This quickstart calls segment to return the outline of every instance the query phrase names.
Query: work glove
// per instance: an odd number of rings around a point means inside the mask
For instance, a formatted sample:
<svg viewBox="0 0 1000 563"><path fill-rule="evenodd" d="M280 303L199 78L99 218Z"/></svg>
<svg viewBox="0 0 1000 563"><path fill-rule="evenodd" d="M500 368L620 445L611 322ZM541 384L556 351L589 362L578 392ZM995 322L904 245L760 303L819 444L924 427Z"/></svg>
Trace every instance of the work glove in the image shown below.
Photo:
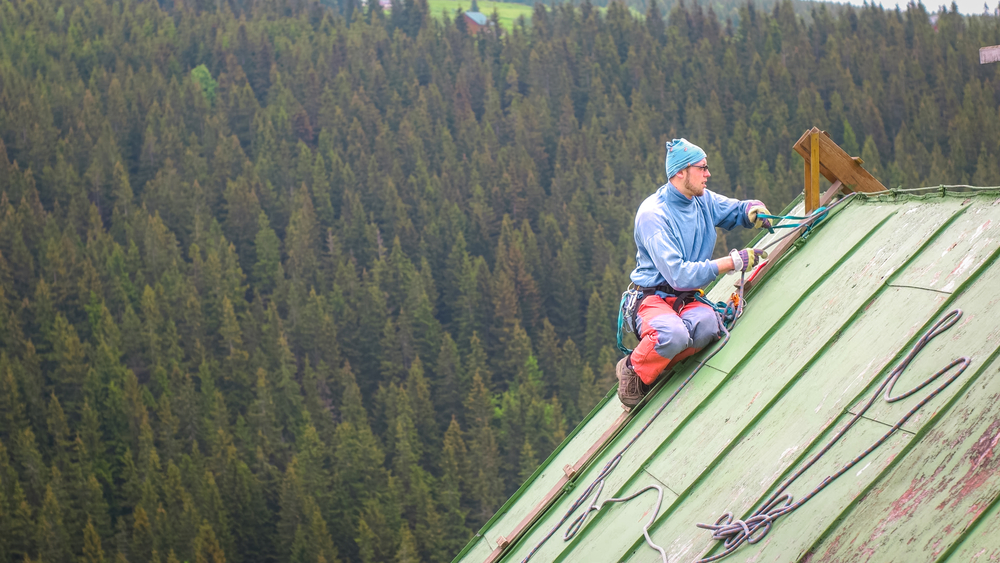
<svg viewBox="0 0 1000 563"><path fill-rule="evenodd" d="M749 204L747 212L747 216L750 222L753 224L754 228L761 228L772 229L772 225L770 220L765 218L758 218L758 214L770 215L764 203L758 200L748 200Z"/></svg>
<svg viewBox="0 0 1000 563"><path fill-rule="evenodd" d="M767 258L767 252L763 250L751 248L747 248L739 251L733 249L730 254L733 261L735 271L744 272L751 269L760 264L763 260Z"/></svg>

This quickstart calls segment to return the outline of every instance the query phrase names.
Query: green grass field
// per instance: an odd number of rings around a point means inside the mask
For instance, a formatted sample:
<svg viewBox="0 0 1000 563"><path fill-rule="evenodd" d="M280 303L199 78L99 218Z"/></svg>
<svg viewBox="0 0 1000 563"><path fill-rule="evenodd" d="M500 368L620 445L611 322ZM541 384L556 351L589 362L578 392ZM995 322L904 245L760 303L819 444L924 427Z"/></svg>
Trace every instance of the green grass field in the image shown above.
<svg viewBox="0 0 1000 563"><path fill-rule="evenodd" d="M489 17L496 8L501 26L506 30L512 29L518 17L523 16L530 22L533 9L531 5L503 2L496 2L484 0L477 0L480 11ZM471 0L427 0L432 16L438 18L442 17L442 11L446 12L448 18L453 19L457 9L470 10Z"/></svg>
<svg viewBox="0 0 1000 563"><path fill-rule="evenodd" d="M511 30L517 18L523 15L530 25L533 9L533 5L522 4L510 2L496 2L484 0L478 2L480 11L490 17L494 10L498 11L500 24L506 30ZM427 0L432 17L438 18L442 17L442 11L446 12L449 19L454 19L456 10L460 9L464 11L469 9L471 5L471 0ZM644 15L634 8L629 8L630 12L636 17L642 19ZM606 11L606 7L597 8L602 13ZM551 5L546 1L546 6Z"/></svg>

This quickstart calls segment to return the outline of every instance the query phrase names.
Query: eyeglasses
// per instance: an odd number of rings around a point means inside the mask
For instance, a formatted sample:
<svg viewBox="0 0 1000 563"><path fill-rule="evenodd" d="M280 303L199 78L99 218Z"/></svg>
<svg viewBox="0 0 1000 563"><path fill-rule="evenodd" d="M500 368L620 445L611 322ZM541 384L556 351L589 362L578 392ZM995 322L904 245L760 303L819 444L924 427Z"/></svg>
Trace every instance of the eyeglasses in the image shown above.
<svg viewBox="0 0 1000 563"><path fill-rule="evenodd" d="M706 163L706 165L700 166L696 165L692 165L691 168L696 168L701 170L705 173L709 173L709 167Z"/></svg>

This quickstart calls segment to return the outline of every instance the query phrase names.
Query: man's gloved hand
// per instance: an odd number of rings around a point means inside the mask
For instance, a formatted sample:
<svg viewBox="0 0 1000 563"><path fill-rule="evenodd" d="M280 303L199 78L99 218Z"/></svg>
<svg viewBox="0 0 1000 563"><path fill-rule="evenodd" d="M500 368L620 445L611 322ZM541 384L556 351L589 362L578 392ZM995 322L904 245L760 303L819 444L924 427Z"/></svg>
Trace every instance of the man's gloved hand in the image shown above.
<svg viewBox="0 0 1000 563"><path fill-rule="evenodd" d="M763 260L767 258L767 252L763 250L751 248L740 250L732 250L730 256L733 261L735 271L745 272L760 264Z"/></svg>
<svg viewBox="0 0 1000 563"><path fill-rule="evenodd" d="M749 204L747 214L749 221L753 224L755 228L760 228L762 227L770 230L772 227L770 220L765 218L758 218L758 214L763 214L768 215L770 214L763 202L756 200L748 200Z"/></svg>

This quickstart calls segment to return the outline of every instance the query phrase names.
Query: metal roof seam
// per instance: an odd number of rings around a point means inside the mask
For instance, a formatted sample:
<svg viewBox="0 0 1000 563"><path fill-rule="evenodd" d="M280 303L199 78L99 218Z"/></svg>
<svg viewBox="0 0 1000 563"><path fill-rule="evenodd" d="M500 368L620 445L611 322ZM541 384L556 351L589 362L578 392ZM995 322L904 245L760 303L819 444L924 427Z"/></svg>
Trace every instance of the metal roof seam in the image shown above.
<svg viewBox="0 0 1000 563"><path fill-rule="evenodd" d="M895 216L896 211L888 215L877 224L864 236L854 244L852 248L838 259L827 271L834 271L850 258L857 250L864 247L870 239L885 223L889 221ZM797 307L804 299L824 282L825 278L819 277L810 285L796 301L796 303L789 307L789 311ZM795 246L795 251L785 255L786 259L779 261L769 273L773 277L782 267L789 263L791 258L796 254L799 246ZM762 286L763 279L751 288L746 297L748 301L756 294L758 288ZM850 202L848 206L832 216L833 217L850 207ZM808 242L807 238L803 243ZM822 231L817 231L817 235Z"/></svg>
<svg viewBox="0 0 1000 563"><path fill-rule="evenodd" d="M893 271L883 283L886 286L892 284L897 277L911 264L956 221L970 208L967 206L961 207L946 220L915 249L908 258Z"/></svg>
<svg viewBox="0 0 1000 563"><path fill-rule="evenodd" d="M886 283L887 287L899 288L903 288L927 291L948 295L952 294L954 292L931 288L923 287L914 285L906 284Z"/></svg>

